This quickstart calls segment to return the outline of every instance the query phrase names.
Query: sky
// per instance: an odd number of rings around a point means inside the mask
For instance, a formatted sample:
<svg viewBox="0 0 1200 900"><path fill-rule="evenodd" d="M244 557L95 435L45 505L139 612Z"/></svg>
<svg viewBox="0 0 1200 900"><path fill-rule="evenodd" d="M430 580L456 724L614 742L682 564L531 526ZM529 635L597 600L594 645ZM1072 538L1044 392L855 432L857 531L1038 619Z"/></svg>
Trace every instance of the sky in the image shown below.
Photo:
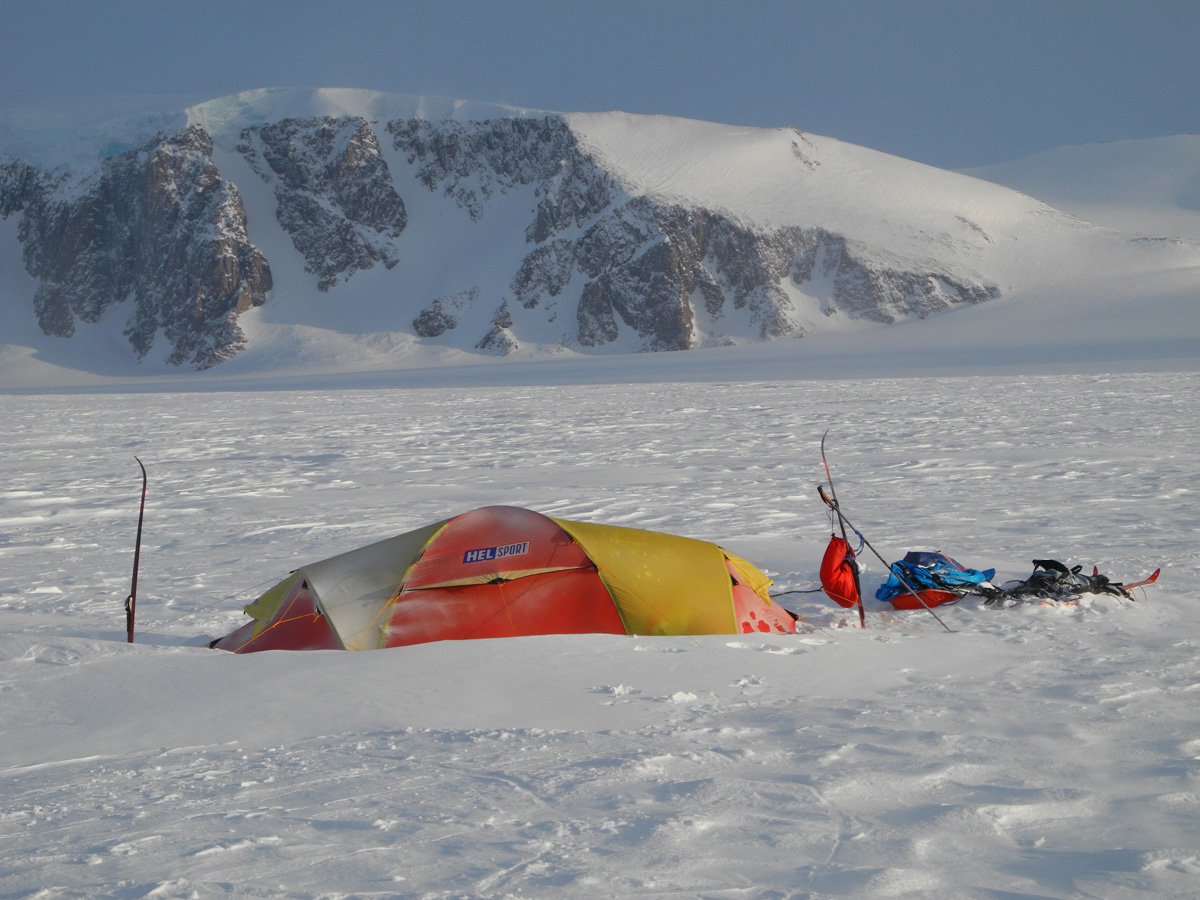
<svg viewBox="0 0 1200 900"><path fill-rule="evenodd" d="M634 0L470 2L466 0L211 0L201 3L172 0L3 0L0 4L0 108L42 107L127 94L180 95L199 101L259 87L348 87L489 102L564 112L616 109L762 127L792 126L945 168L979 166L1019 159L1052 147L1200 132L1200 0L685 0Z"/></svg>

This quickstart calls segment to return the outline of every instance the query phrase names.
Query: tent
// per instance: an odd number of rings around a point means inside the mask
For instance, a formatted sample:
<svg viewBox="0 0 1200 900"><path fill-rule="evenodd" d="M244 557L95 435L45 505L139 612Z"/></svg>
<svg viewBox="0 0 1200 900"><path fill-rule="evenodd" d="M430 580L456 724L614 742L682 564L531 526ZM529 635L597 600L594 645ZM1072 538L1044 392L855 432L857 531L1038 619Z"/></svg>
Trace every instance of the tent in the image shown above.
<svg viewBox="0 0 1200 900"><path fill-rule="evenodd" d="M299 568L244 609L253 619L211 646L239 653L273 649L374 649L446 640L575 633L659 635L759 633L795 633L795 618L768 598L769 579L752 564L709 542L649 531L555 519L526 509L496 506L479 509Z"/></svg>

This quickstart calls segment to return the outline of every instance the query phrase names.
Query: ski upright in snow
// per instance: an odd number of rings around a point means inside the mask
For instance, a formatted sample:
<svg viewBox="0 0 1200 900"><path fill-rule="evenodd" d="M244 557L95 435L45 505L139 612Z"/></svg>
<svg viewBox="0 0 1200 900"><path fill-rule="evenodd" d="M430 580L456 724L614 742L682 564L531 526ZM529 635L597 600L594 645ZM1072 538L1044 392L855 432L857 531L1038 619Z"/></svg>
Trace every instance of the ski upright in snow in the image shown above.
<svg viewBox="0 0 1200 900"><path fill-rule="evenodd" d="M142 471L142 482L141 499L137 530L130 592L125 602L127 642L133 644L136 607L137 586L145 504L147 484L147 477L145 468L140 459L134 457Z"/></svg>

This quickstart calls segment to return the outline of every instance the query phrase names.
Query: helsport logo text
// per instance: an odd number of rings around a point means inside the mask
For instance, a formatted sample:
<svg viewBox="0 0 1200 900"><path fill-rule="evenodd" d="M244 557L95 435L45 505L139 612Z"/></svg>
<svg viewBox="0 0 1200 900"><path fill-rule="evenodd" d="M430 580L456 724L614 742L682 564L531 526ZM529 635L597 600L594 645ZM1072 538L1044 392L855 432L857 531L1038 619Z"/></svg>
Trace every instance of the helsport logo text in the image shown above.
<svg viewBox="0 0 1200 900"><path fill-rule="evenodd" d="M530 544L529 540L506 545L468 550L464 554L463 563L472 563L500 559L513 556L523 555L529 552Z"/></svg>

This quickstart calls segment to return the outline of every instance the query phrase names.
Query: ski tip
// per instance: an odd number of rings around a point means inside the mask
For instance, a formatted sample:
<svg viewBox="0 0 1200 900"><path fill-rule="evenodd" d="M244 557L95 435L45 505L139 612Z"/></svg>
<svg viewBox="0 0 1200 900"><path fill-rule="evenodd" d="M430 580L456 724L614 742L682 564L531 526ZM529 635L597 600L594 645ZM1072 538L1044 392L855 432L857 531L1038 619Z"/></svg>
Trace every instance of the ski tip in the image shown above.
<svg viewBox="0 0 1200 900"><path fill-rule="evenodd" d="M1134 583L1126 584L1120 584L1116 585L1123 593L1132 598L1131 591L1136 588L1143 587L1154 583L1157 579L1162 569L1157 567L1152 574L1146 578Z"/></svg>
<svg viewBox="0 0 1200 900"><path fill-rule="evenodd" d="M1161 571L1161 568L1156 568L1153 573L1146 578L1127 586L1128 587L1135 587L1142 586L1154 583L1157 579Z"/></svg>

